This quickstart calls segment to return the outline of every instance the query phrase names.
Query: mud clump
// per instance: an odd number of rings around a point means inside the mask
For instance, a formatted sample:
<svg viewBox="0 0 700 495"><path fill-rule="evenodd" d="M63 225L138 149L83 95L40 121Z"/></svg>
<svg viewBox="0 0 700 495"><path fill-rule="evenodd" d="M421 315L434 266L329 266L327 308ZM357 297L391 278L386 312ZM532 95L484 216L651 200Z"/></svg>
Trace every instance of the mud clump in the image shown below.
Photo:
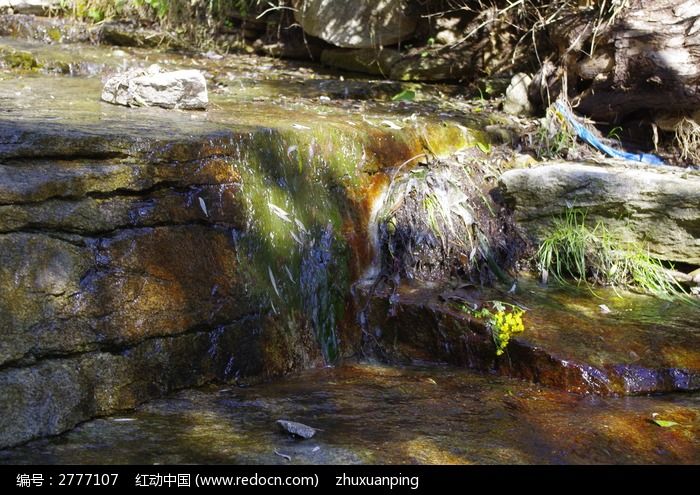
<svg viewBox="0 0 700 495"><path fill-rule="evenodd" d="M485 151L474 148L394 175L386 195L385 203L377 215L381 268L381 275L395 281L402 278L429 281L443 281L456 278L486 285L498 279L506 281L511 277L507 273L523 255L527 245L514 228L510 214L501 202L496 180L509 161L502 156L504 152L489 149Z"/></svg>

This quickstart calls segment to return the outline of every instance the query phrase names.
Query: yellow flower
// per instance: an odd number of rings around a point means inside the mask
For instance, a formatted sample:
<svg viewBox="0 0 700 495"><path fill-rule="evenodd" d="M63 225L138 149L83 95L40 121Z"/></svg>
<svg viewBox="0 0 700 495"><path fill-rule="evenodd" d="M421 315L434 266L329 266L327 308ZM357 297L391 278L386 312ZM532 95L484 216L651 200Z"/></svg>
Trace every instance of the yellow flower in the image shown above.
<svg viewBox="0 0 700 495"><path fill-rule="evenodd" d="M489 323L491 328L496 348L496 356L502 355L510 340L512 335L520 333L524 331L524 325L522 318L524 311L518 308L513 308L510 313L502 310L493 315Z"/></svg>

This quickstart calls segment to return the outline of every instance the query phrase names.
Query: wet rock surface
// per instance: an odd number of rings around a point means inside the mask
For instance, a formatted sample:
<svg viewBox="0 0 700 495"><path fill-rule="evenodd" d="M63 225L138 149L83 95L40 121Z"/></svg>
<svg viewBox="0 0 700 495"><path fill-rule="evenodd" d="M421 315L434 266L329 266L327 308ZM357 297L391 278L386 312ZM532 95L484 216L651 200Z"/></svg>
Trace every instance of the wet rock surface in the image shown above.
<svg viewBox="0 0 700 495"><path fill-rule="evenodd" d="M40 17L24 14L8 14L0 13L0 36L11 36L19 39L34 40L50 44L57 43L88 42L94 39L93 30L89 25L55 17Z"/></svg>
<svg viewBox="0 0 700 495"><path fill-rule="evenodd" d="M698 317L698 308L679 301L674 303L640 295L597 288L593 299L590 292L559 288L544 288L526 280L520 282L514 294L507 287L502 290L465 288L456 290L422 284L407 285L394 292L376 287L364 287L365 296L373 294L364 317L364 327L380 358L397 362L439 361L529 380L569 392L603 394L640 394L700 390L700 334L693 323ZM525 331L513 338L502 356L498 357L492 336L483 319L472 316L460 307L480 308L494 300L505 301L528 309L523 318ZM605 304L611 312L601 312L599 304Z"/></svg>
<svg viewBox="0 0 700 495"><path fill-rule="evenodd" d="M89 418L132 408L149 399L161 396L175 389L200 385L215 380L231 380L238 371L236 363L253 363L249 355L259 352L259 318L251 317L230 325L223 325L211 331L193 331L175 336L149 339L123 350L107 348L103 351L83 352L74 351L66 356L39 360L33 365L7 368L0 372L0 388L4 393L0 402L0 444L11 445L19 440L58 434ZM253 375L260 370L253 367L242 372Z"/></svg>
<svg viewBox="0 0 700 495"><path fill-rule="evenodd" d="M100 102L101 77L130 67L143 67L155 62L172 70L196 67L193 58L129 48L125 51L77 44L60 46L3 38L0 46L29 52L39 63L35 68L13 68L0 71L0 286L3 296L0 300L0 382L7 393L0 394L0 444L9 445L60 432L94 416L122 410L180 388L243 376L274 376L329 362L352 353L358 340L348 300L349 284L371 261L371 250L364 230L375 194L385 182L384 167L396 166L426 149L447 153L473 144L477 119L434 114L434 108L363 101L383 87L363 81L340 81L328 76L308 77L311 71L270 59L229 57L215 61L203 71L214 87L208 112L184 112L153 108L125 108ZM381 122L412 117L390 126ZM397 90L390 84L383 97Z"/></svg>
<svg viewBox="0 0 700 495"><path fill-rule="evenodd" d="M666 396L611 398L570 394L511 379L443 367L403 368L364 365L315 370L272 383L243 388L215 387L183 391L167 399L153 401L129 413L91 421L58 438L35 441L15 449L0 451L0 463L38 463L75 464L91 463L174 464L405 464L534 464L589 463L620 464L695 464L700 454L700 398L697 393ZM299 441L270 427L278 417L294 418L324 430L310 440ZM669 428L661 428L652 421L656 418L679 423Z"/></svg>
<svg viewBox="0 0 700 495"><path fill-rule="evenodd" d="M535 242L542 239L556 218L561 218L569 208L580 208L587 213L587 220L594 223L601 219L621 240L637 242L655 256L665 260L694 265L700 265L700 172L673 167L651 167L635 165L605 165L561 162L531 168L508 171L500 179L507 199L513 205L516 222Z"/></svg>

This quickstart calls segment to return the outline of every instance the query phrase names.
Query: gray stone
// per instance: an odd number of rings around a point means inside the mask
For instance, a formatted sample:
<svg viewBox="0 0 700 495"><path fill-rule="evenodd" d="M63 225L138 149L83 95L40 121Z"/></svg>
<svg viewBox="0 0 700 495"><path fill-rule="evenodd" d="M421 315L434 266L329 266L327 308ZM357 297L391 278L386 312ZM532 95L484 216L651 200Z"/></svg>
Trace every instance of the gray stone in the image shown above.
<svg viewBox="0 0 700 495"><path fill-rule="evenodd" d="M442 45L452 45L458 42L458 37L454 31L447 29L445 29L438 32L435 36L435 43Z"/></svg>
<svg viewBox="0 0 700 495"><path fill-rule="evenodd" d="M518 73L512 77L510 84L506 90L506 99L503 106L503 111L512 115L525 116L532 114L533 108L528 97L528 89L532 81L531 77L524 73Z"/></svg>
<svg viewBox="0 0 700 495"><path fill-rule="evenodd" d="M462 78L470 73L470 61L457 57L423 57L420 55L412 55L414 56L405 57L393 65L390 76L391 79L405 81L443 81L456 80Z"/></svg>
<svg viewBox="0 0 700 495"><path fill-rule="evenodd" d="M113 77L106 82L101 97L105 102L132 107L141 106L156 106L169 109L206 109L208 102L206 82L202 73L197 70L183 70L171 72L163 72L156 64L146 69L133 69Z"/></svg>
<svg viewBox="0 0 700 495"><path fill-rule="evenodd" d="M336 46L347 48L368 48L393 45L411 36L416 29L417 17L406 13L406 2L402 0L358 0L351 2L340 0L305 0L301 6L295 13L295 18L306 32Z"/></svg>
<svg viewBox="0 0 700 495"><path fill-rule="evenodd" d="M669 261L700 265L700 172L671 167L656 167L615 165L605 166L578 163L554 162L533 168L510 170L503 174L500 180L506 198L514 207L516 222L534 242L538 242L549 230L553 220L560 217L571 207L580 208L587 212L587 218L591 223L601 220L624 241L636 242L648 248L654 256Z"/></svg>
<svg viewBox="0 0 700 495"><path fill-rule="evenodd" d="M276 424L277 423L283 431L285 431L291 434L304 439L310 439L315 435L317 430L301 423L285 420L277 420Z"/></svg>
<svg viewBox="0 0 700 495"><path fill-rule="evenodd" d="M454 45L459 39L459 35L460 31L459 26L461 19L460 17L450 17L446 16L441 16L435 19L435 28L437 32L435 36L435 42L439 45Z"/></svg>
<svg viewBox="0 0 700 495"><path fill-rule="evenodd" d="M61 0L0 0L0 11L2 11L11 9L12 13L19 14L25 14L42 15L48 13L53 8L58 8L61 4Z"/></svg>
<svg viewBox="0 0 700 495"><path fill-rule="evenodd" d="M157 31L138 28L129 23L119 22L105 22L100 26L99 33L99 38L102 43L120 46L156 47L166 41L165 36Z"/></svg>

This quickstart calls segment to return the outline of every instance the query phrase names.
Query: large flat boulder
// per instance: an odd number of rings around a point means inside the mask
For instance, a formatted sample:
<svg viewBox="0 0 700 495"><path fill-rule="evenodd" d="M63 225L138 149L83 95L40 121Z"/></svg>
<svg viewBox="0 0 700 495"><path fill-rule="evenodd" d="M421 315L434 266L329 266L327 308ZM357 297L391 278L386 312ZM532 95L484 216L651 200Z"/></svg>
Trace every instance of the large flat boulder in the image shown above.
<svg viewBox="0 0 700 495"><path fill-rule="evenodd" d="M540 241L549 231L554 220L562 217L568 208L579 208L587 212L587 220L593 222L602 221L623 240L639 243L657 257L664 260L700 265L700 172L672 167L651 167L636 165L598 165L582 163L554 162L531 168L510 170L501 175L500 183L506 198L514 209L516 222L534 242Z"/></svg>

